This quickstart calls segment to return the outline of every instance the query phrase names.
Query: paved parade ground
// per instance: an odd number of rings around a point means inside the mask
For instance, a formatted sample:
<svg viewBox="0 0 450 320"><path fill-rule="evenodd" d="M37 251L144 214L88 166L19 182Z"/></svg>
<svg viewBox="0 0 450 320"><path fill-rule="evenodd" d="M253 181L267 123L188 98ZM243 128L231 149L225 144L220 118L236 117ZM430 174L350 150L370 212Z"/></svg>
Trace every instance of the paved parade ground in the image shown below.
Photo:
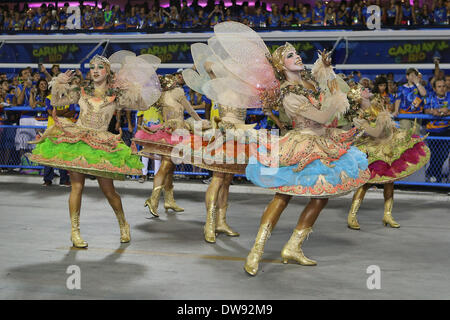
<svg viewBox="0 0 450 320"><path fill-rule="evenodd" d="M134 181L116 182L131 229L132 241L128 244L119 244L119 228L114 214L95 182L88 180L84 191L81 218L81 234L89 244L89 249L71 249L68 204L69 188L57 186L41 187L41 177L0 176L0 299L265 299L450 299L450 222L449 197L447 193L402 191L396 192L393 215L402 228L393 229L382 226L383 203L381 190L370 190L359 212L360 231L347 229L346 220L351 201L351 195L336 199L331 199L314 226L314 232L303 246L306 256L317 261L317 266L307 267L294 264L282 265L279 252L289 238L307 199L294 198L282 216L266 246L264 257L257 277L248 276L243 269L244 262L256 236L261 215L272 194L248 184L231 186L228 223L242 235L234 239L220 234L215 245L203 241L203 226L205 217L204 192L208 185L175 181L175 197L179 206L185 207L185 212L165 214L162 200L159 208L160 218L150 218L143 204L151 191L152 181L141 184Z"/></svg>

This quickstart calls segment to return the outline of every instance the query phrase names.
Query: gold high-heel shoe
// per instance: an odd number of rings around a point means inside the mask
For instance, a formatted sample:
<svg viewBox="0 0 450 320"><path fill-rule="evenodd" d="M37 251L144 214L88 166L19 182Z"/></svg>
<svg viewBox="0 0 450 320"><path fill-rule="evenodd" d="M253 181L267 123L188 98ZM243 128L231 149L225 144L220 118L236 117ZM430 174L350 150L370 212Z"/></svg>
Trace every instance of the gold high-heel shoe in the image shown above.
<svg viewBox="0 0 450 320"><path fill-rule="evenodd" d="M257 274L259 267L259 262L261 259L264 252L264 247L266 242L270 236L272 228L271 223L267 223L260 226L258 233L256 237L255 242L246 259L246 262L244 266L244 270L249 274L253 276Z"/></svg>
<svg viewBox="0 0 450 320"><path fill-rule="evenodd" d="M228 236L233 237L239 236L240 234L232 230L230 226L226 223L226 214L228 206L225 206L225 207L217 209L217 213L216 230L215 228L216 233L224 233Z"/></svg>
<svg viewBox="0 0 450 320"><path fill-rule="evenodd" d="M211 205L207 208L207 212L206 221L204 227L204 235L205 241L209 242L210 243L215 243L216 241L216 233L215 229L216 223L216 207L215 205Z"/></svg>
<svg viewBox="0 0 450 320"><path fill-rule="evenodd" d="M73 246L73 247L80 248L86 248L88 247L88 243L82 239L80 232L80 226L79 228L80 222L79 218L80 216L80 212L70 212L71 226L71 236L70 241L72 242Z"/></svg>
<svg viewBox="0 0 450 320"><path fill-rule="evenodd" d="M145 202L144 207L148 207L151 214L156 217L159 217L159 213L158 215L157 210L161 193L163 186L158 186L153 190L151 195Z"/></svg>
<svg viewBox="0 0 450 320"><path fill-rule="evenodd" d="M166 212L170 209L171 209L176 212L180 212L184 211L184 208L178 206L175 201L173 193L173 187L169 190L165 188L164 191L164 201L165 199L164 207L166 211Z"/></svg>
<svg viewBox="0 0 450 320"><path fill-rule="evenodd" d="M285 245L281 252L282 262L285 264L287 264L289 260L293 260L297 262L302 265L310 266L317 265L316 261L310 259L305 256L301 248L304 241L307 237L312 231L311 227L299 230L295 229L289 240Z"/></svg>
<svg viewBox="0 0 450 320"><path fill-rule="evenodd" d="M397 223L392 216L393 201L393 197L389 199L385 200L385 210L384 215L382 221L385 227L386 226L389 224L390 227L395 228L399 228L400 226L401 225Z"/></svg>
<svg viewBox="0 0 450 320"><path fill-rule="evenodd" d="M116 214L117 219L119 224L120 232L120 242L122 243L126 243L130 242L131 238L130 233L130 227L125 218L124 212L122 211L117 211Z"/></svg>

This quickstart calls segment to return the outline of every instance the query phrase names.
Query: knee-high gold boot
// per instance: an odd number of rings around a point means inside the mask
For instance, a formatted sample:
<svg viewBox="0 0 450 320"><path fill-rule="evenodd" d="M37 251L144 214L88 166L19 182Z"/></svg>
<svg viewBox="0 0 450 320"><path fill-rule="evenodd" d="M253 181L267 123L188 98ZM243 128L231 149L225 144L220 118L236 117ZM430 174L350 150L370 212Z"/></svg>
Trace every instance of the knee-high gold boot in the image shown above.
<svg viewBox="0 0 450 320"><path fill-rule="evenodd" d="M163 187L162 185L153 189L151 196L145 201L144 207L148 207L151 214L156 217L159 217L159 214L157 212L159 202L161 193Z"/></svg>
<svg viewBox="0 0 450 320"><path fill-rule="evenodd" d="M246 262L244 266L245 271L249 274L253 276L257 274L259 266L259 262L261 259L264 252L264 247L266 242L270 236L272 230L272 226L270 223L266 223L261 225L255 240L255 242L246 259Z"/></svg>
<svg viewBox="0 0 450 320"><path fill-rule="evenodd" d="M358 222L356 217L357 213L365 195L367 188L366 186L360 186L362 187L358 188L353 197L352 204L349 212L347 221L348 225L348 227L352 229L359 230L360 226Z"/></svg>
<svg viewBox="0 0 450 320"><path fill-rule="evenodd" d="M80 212L78 211L76 212L70 212L71 228L71 239L70 239L73 244L74 247L79 248L86 248L88 247L88 243L82 239L80 232Z"/></svg>
<svg viewBox="0 0 450 320"><path fill-rule="evenodd" d="M130 227L125 218L124 212L120 210L121 211L117 210L119 211L115 211L116 216L119 224L120 230L120 242L122 243L126 243L130 242L131 238L130 233Z"/></svg>
<svg viewBox="0 0 450 320"><path fill-rule="evenodd" d="M180 212L184 211L184 208L178 206L175 201L173 193L173 187L169 189L167 188L168 187L164 188L164 201L165 199L164 207L166 211L166 212L170 209L174 210L176 212Z"/></svg>
<svg viewBox="0 0 450 320"><path fill-rule="evenodd" d="M218 233L224 233L227 235L232 237L239 236L239 233L233 231L226 221L226 214L228 206L227 204L225 207L217 209L217 216L216 227L215 231Z"/></svg>
<svg viewBox="0 0 450 320"><path fill-rule="evenodd" d="M315 261L310 259L305 256L301 248L303 243L307 237L312 231L311 227L299 230L295 229L289 240L285 245L281 252L282 262L286 264L289 260L293 260L297 262L302 265L306 265L310 266L318 264Z"/></svg>
<svg viewBox="0 0 450 320"><path fill-rule="evenodd" d="M388 223L392 228L399 228L400 226L401 225L397 223L392 216L393 200L394 202L393 197L390 198L385 200L384 209L384 215L382 221L385 227Z"/></svg>
<svg viewBox="0 0 450 320"><path fill-rule="evenodd" d="M204 235L205 241L209 242L210 243L215 243L216 241L216 205L211 203L207 209L207 213L206 220L204 227Z"/></svg>

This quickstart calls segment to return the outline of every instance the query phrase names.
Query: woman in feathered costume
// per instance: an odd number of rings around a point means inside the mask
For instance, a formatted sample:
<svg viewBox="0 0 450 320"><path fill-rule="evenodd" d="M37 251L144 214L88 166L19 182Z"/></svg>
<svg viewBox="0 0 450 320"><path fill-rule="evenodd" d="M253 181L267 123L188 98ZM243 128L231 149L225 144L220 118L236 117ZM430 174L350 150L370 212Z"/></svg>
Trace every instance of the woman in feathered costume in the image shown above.
<svg viewBox="0 0 450 320"><path fill-rule="evenodd" d="M250 162L246 169L247 178L258 186L274 190L276 194L264 211L255 243L246 260L244 268L249 275L256 275L265 244L284 209L285 209L293 195L312 198L304 209L291 237L282 250L281 255L283 263L293 260L302 265L316 265L316 262L306 257L300 247L312 230L313 225L329 198L345 194L363 185L368 180L367 157L356 148L351 146L356 130L344 131L329 125L331 121L345 112L349 104L345 92L349 90L345 83L336 77L331 66L329 54L322 52L312 68L312 79L302 78L303 62L292 45L287 43L272 54L272 63L282 83L280 100L287 114L292 120L295 128L278 140L277 144L268 145L267 151L260 147L259 158Z"/></svg>
<svg viewBox="0 0 450 320"><path fill-rule="evenodd" d="M353 96L353 102L360 106L353 121L356 126L362 129L365 133L355 144L361 151L367 154L371 178L368 183L362 186L355 192L347 221L349 228L359 230L360 226L356 217L359 208L368 189L374 184L383 184L384 190L384 214L382 223L393 228L401 227L392 216L394 188L394 181L402 179L412 174L421 168L429 161L430 151L423 141L425 137L414 136L414 129L404 130L396 128L390 113L390 103L386 98L377 93L370 99L361 97L357 94ZM382 83L381 79L377 83ZM387 85L387 81L382 82Z"/></svg>
<svg viewBox="0 0 450 320"><path fill-rule="evenodd" d="M89 245L80 235L80 215L82 195L86 174L96 176L101 189L115 213L120 227L120 242L130 242L130 228L125 218L121 200L114 187L113 179L123 179L127 175L140 175L142 165L138 156L132 154L131 149L121 141L121 136L109 133L107 129L115 110L125 108L130 109L145 110L160 97L160 86L153 66L159 62L159 58L148 55L137 56L130 51L119 51L108 59L98 55L94 56L90 62L91 82L86 86L69 85L74 74L71 70L61 74L52 81L52 105L57 106L78 103L80 107L80 114L76 123L57 118L54 113L55 125L47 129L39 139L33 142L37 144L29 158L35 162L49 166L69 170L71 179L71 191L69 199L69 210L72 229L71 238L74 247L85 248ZM112 68L119 71L114 73Z"/></svg>
<svg viewBox="0 0 450 320"><path fill-rule="evenodd" d="M200 139L201 143L191 143L191 139L184 144L181 151L185 154L193 154L194 165L211 170L213 173L212 178L205 196L205 201L207 214L204 229L204 239L210 243L215 243L217 234L223 233L229 236L240 236L226 223L226 216L228 204L229 187L235 174L245 174L245 167L248 162L251 145L256 146L255 140L251 138L254 125L245 125L246 109L229 105L218 103L219 117L215 117L212 124L214 128L202 134L202 137L195 137L193 141ZM188 86L193 90L207 96L214 101L232 101L236 94L227 87L222 87L218 93L215 89L215 81L231 76L213 50L217 39L213 37L208 41L209 45L198 43L191 45L191 51L194 62L194 69L183 70L183 76ZM197 159L202 160L194 163Z"/></svg>
<svg viewBox="0 0 450 320"><path fill-rule="evenodd" d="M174 75L168 74L160 78L162 93L158 103L162 113L163 119L163 123L159 125L155 125L150 127L142 126L133 139L136 143L144 147L138 154L142 156L151 157L154 153L162 156L160 168L154 178L152 193L150 197L146 200L144 206L148 208L150 213L156 217L160 217L157 211L161 193L164 190L165 207L166 211L170 209L180 212L185 210L176 204L173 193L173 175L175 168L175 164L171 158L171 152L173 147L181 142L186 134L179 132L187 132L188 137L190 132L197 125L201 128L209 128L209 122L201 119L187 99L182 88L183 80ZM184 116L184 110L191 114L191 118L185 121Z"/></svg>

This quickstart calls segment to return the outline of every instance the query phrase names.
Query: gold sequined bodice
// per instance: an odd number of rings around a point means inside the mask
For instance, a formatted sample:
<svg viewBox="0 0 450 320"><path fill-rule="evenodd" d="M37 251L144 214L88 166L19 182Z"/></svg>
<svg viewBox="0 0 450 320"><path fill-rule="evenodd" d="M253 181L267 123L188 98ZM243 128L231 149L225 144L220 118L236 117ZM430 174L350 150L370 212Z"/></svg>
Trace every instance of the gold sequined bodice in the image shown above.
<svg viewBox="0 0 450 320"><path fill-rule="evenodd" d="M79 100L80 114L76 124L79 126L89 129L99 131L107 131L110 122L113 116L116 109L116 103L113 97L108 97L105 99L100 99L82 95Z"/></svg>

